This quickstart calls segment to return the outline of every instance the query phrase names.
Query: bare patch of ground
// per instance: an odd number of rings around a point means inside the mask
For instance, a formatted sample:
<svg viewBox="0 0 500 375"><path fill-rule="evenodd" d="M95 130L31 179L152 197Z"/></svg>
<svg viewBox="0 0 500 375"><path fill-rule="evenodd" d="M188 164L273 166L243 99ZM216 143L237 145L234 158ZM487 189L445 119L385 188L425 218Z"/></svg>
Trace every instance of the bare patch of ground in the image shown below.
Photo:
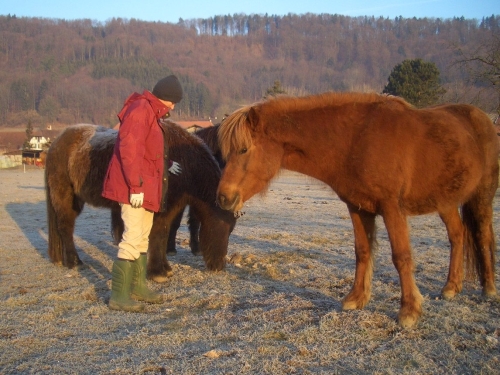
<svg viewBox="0 0 500 375"><path fill-rule="evenodd" d="M364 310L342 312L340 301L350 289L354 274L353 234L347 209L325 185L306 177L287 172L274 182L266 197L254 197L247 204L230 239L229 263L225 272L213 273L206 271L202 259L189 253L187 229L184 225L178 236L178 254L170 258L175 274L166 284L151 284L167 296L163 305L149 305L143 315L111 311L106 307L110 292L110 271L117 249L112 243L108 210L86 207L77 222L75 241L85 266L74 271L55 266L48 260L43 171L35 169L0 170L0 374L97 374L467 374L497 374L500 366L500 302L482 298L478 282L466 283L463 292L452 301L441 300L438 296L448 274L449 248L444 226L435 214L410 219L412 242L417 269L416 279L424 299L424 315L415 328L403 330L396 323L400 295L399 278L392 264L387 236L382 222L378 221L379 246L371 301ZM498 192L494 209L497 242L500 231L500 197Z"/></svg>

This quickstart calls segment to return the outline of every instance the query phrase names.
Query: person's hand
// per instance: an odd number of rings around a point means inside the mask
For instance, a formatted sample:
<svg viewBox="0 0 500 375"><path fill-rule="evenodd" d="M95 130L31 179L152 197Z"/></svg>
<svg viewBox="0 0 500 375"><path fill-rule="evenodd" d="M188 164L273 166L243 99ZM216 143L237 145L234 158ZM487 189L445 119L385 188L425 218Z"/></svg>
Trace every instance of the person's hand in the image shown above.
<svg viewBox="0 0 500 375"><path fill-rule="evenodd" d="M144 193L140 192L142 193L135 194L131 194L130 197L130 203L133 208L141 208L144 200Z"/></svg>
<svg viewBox="0 0 500 375"><path fill-rule="evenodd" d="M173 160L172 165L168 170L171 174L177 175L181 173L182 172L182 168L181 168L180 164L174 161Z"/></svg>

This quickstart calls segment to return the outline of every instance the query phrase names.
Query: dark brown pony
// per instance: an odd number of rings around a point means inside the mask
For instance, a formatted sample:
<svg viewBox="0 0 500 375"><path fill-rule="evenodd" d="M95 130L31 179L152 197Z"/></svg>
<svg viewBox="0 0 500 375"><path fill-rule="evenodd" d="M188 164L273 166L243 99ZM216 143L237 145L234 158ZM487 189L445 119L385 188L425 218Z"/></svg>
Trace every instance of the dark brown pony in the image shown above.
<svg viewBox="0 0 500 375"><path fill-rule="evenodd" d="M115 240L119 240L123 232L123 223L120 216L120 208L118 204L101 196L104 178L117 136L117 131L93 125L77 125L68 128L53 142L48 152L45 175L48 219L49 255L52 262L71 268L81 263L75 248L73 237L75 221L86 203L96 207L111 208L112 233ZM155 214L150 239L148 261L148 278L162 282L171 274L171 268L165 255L171 222L188 203L194 210L201 223L200 236L200 249L209 270L220 270L224 268L229 236L236 221L232 214L219 208L216 204L216 191L220 176L220 169L208 148L199 138L190 135L172 122L165 121L165 141L169 146L170 158L180 163L183 169L181 175L169 177L169 187L167 197L167 208L165 212Z"/></svg>
<svg viewBox="0 0 500 375"><path fill-rule="evenodd" d="M222 152L219 144L218 135L218 131L220 127L220 123L213 126L208 127L197 130L194 134L203 140L203 142L207 145L218 164L221 170L225 167L225 162L222 156Z"/></svg>
<svg viewBox="0 0 500 375"><path fill-rule="evenodd" d="M495 245L492 223L492 203L498 184L498 165L499 145L490 119L477 108L466 105L448 105L418 110L399 98L373 94L341 93L327 93L303 98L280 97L240 109L225 120L219 130L220 146L227 162L218 190L218 201L222 208L232 211L240 210L245 201L266 188L281 167L311 176L328 184L347 205L352 220L355 238L356 270L353 288L343 301L343 309L363 308L368 302L371 292L373 245L375 238L375 216L382 216L389 235L393 262L400 276L402 294L399 321L402 326L412 326L420 317L422 297L415 283L407 216L438 212L446 227L451 245L450 267L447 282L442 291L444 298L451 298L462 289L464 248L469 269L475 266L485 295L492 296L496 294L494 271ZM462 219L457 209L462 206Z"/></svg>
<svg viewBox="0 0 500 375"><path fill-rule="evenodd" d="M220 148L218 144L218 129L220 124L216 124L216 125L198 130L193 134L200 138L208 147L221 169L223 169L225 164L223 160ZM188 213L188 226L190 234L190 247L193 254L198 256L201 252L199 246L199 236L200 222L196 215L195 209L189 208ZM170 228L170 232L168 240L167 254L176 254L176 235L181 223L184 211L182 208L177 216L177 217L173 219Z"/></svg>

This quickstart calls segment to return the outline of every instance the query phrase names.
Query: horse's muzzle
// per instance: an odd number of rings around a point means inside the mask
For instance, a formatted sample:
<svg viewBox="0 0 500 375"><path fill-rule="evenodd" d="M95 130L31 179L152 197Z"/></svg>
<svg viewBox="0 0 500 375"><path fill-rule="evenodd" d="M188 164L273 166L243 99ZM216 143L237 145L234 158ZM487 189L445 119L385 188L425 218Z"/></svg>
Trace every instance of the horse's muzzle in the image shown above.
<svg viewBox="0 0 500 375"><path fill-rule="evenodd" d="M217 202L220 207L225 210L234 212L238 210L240 207L238 207L240 201L240 197L239 194L235 194L234 197L230 198L224 194L222 193L218 193L217 198Z"/></svg>

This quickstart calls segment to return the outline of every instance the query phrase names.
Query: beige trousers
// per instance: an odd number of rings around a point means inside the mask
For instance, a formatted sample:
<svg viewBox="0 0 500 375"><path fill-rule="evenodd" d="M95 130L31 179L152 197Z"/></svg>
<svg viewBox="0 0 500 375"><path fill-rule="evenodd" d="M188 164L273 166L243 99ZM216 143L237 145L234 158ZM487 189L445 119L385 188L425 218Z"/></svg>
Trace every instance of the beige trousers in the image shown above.
<svg viewBox="0 0 500 375"><path fill-rule="evenodd" d="M149 236L152 226L154 213L143 208L134 208L128 204L121 204L121 216L124 223L124 231L122 239L118 246L118 259L134 260L139 258L142 253L147 253L149 241Z"/></svg>

